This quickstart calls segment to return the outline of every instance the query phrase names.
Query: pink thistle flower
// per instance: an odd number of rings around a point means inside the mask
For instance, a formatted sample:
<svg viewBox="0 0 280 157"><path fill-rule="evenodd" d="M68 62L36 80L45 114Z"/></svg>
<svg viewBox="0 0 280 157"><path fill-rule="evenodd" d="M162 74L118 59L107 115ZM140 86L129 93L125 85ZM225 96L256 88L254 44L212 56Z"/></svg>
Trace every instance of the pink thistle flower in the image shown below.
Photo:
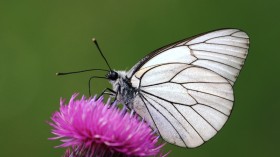
<svg viewBox="0 0 280 157"><path fill-rule="evenodd" d="M103 102L103 98L96 99L96 97L87 99L84 96L80 99L76 99L78 94L74 94L67 105L64 100L60 100L60 110L55 112L51 118L52 122L48 123L53 127L52 132L55 136L51 140L59 139L63 143L56 147L69 147L73 150L67 149L65 156L70 157L87 157L98 156L102 157L113 156L154 156L158 154L162 145L156 146L158 138L146 122L140 121L137 116L119 109L114 105L110 106L108 101L105 105Z"/></svg>

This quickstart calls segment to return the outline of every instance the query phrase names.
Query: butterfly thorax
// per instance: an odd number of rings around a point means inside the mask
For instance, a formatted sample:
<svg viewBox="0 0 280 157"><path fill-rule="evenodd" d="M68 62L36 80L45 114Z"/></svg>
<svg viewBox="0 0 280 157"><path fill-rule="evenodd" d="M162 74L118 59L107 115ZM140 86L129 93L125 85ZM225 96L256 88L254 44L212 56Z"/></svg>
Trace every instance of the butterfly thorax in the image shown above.
<svg viewBox="0 0 280 157"><path fill-rule="evenodd" d="M129 80L126 76L126 72L124 71L116 71L117 75L118 73L118 78L115 80L110 80L111 85L112 83L113 89L117 94L116 95L116 99L118 102L119 103L123 103L121 104L126 105L130 110L132 106L133 105L131 105L136 95L137 91L131 84Z"/></svg>

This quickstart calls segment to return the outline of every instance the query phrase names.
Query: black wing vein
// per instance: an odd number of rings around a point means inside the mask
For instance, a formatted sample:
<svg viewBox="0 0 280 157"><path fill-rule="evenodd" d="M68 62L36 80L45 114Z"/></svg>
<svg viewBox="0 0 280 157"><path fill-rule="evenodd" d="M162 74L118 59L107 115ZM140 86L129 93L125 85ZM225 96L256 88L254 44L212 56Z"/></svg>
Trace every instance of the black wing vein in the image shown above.
<svg viewBox="0 0 280 157"><path fill-rule="evenodd" d="M201 91L197 90L189 89L185 87L183 85L181 86L187 90L198 92L210 95L218 97L229 101L234 102L231 100L226 98L213 94Z"/></svg>
<svg viewBox="0 0 280 157"><path fill-rule="evenodd" d="M142 96L152 107L166 119L174 129L177 133L182 141L185 145L186 147L187 145L185 142L176 128L177 127L173 127L175 126L170 122L168 118L167 118L159 111L158 110L158 109L153 106L152 103L150 103L142 94ZM151 116L152 118L152 114L150 114ZM156 122L155 125L157 125ZM176 117L175 119L177 120Z"/></svg>

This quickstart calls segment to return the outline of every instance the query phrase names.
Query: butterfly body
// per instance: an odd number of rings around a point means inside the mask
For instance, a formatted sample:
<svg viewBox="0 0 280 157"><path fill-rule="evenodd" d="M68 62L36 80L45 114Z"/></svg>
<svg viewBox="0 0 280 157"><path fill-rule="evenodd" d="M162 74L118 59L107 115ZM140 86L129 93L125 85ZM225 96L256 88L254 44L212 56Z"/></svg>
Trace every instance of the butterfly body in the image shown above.
<svg viewBox="0 0 280 157"><path fill-rule="evenodd" d="M118 78L114 80L113 79L109 79L109 80L113 87L113 90L118 94L114 95L116 96L116 100L119 104L120 103L124 104L127 108L132 109L132 106L133 100L137 93L137 89L134 87L132 87L132 85L130 81L127 77L127 72L123 71L113 71L118 74Z"/></svg>

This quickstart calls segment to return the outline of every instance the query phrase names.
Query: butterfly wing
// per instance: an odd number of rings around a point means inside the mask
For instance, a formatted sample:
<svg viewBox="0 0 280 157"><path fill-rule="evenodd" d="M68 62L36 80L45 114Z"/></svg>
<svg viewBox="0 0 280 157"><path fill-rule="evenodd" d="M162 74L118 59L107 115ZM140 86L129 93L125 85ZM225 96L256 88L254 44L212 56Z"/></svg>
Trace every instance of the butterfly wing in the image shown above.
<svg viewBox="0 0 280 157"><path fill-rule="evenodd" d="M214 136L222 127L230 115L234 100L232 87L239 73L248 52L249 39L245 32L235 29L224 29L207 33L174 43L155 51L147 56L137 64L129 71L127 76L131 79L132 86L139 89L139 93L135 98L133 104L133 109L156 129L165 141L179 146L192 148L200 145Z"/></svg>
<svg viewBox="0 0 280 157"><path fill-rule="evenodd" d="M128 78L132 78L135 73L142 69L151 65L155 65L172 62L178 62L188 64L197 65L212 70L222 76L226 78L233 85L237 77L247 55L249 46L249 38L246 33L241 31L237 29L224 29L210 32L176 42L154 51L145 57L134 66L128 73Z"/></svg>

